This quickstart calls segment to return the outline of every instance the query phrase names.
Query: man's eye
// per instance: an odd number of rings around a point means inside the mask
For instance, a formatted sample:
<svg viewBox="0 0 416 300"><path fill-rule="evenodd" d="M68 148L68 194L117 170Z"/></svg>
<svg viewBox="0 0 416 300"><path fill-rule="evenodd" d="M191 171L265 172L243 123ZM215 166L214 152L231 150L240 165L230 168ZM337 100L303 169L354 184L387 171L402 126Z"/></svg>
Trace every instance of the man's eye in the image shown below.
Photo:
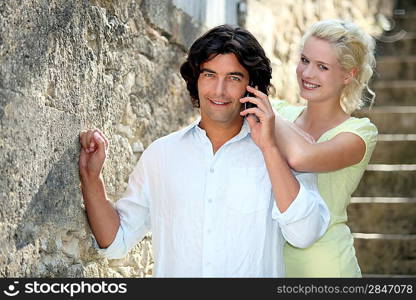
<svg viewBox="0 0 416 300"><path fill-rule="evenodd" d="M208 77L209 78L214 76L214 74L210 73L203 73L204 78L205 77Z"/></svg>
<svg viewBox="0 0 416 300"><path fill-rule="evenodd" d="M231 80L236 81L240 81L241 80L240 77L236 76L230 76Z"/></svg>

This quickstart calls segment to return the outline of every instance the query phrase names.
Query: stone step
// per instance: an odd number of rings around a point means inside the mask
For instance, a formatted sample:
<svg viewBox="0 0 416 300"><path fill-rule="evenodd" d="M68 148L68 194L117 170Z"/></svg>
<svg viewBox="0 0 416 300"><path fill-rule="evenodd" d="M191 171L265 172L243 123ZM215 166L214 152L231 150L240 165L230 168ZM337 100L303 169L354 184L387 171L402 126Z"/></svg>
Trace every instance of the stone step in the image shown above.
<svg viewBox="0 0 416 300"><path fill-rule="evenodd" d="M353 233L356 252L357 257L362 273L367 274L386 274L401 275L405 274L416 275L416 235L403 235L381 234Z"/></svg>
<svg viewBox="0 0 416 300"><path fill-rule="evenodd" d="M367 165L367 168L356 190L353 194L354 197L416 197L416 190L415 186L416 182L416 165L412 164L408 165L397 165L375 164Z"/></svg>
<svg viewBox="0 0 416 300"><path fill-rule="evenodd" d="M371 164L416 164L416 134L378 134L378 140L370 161Z"/></svg>
<svg viewBox="0 0 416 300"><path fill-rule="evenodd" d="M395 106L399 105L410 106L416 106L416 80L390 80L382 81L380 80L371 85L376 94L375 105L380 106Z"/></svg>
<svg viewBox="0 0 416 300"><path fill-rule="evenodd" d="M416 106L377 106L377 103L371 110L365 109L355 112L353 115L357 117L368 117L377 127L380 134L392 134L396 133L407 134L412 134L416 133Z"/></svg>
<svg viewBox="0 0 416 300"><path fill-rule="evenodd" d="M377 56L389 56L393 55L398 56L407 56L416 54L416 36L415 32L409 32L404 30L397 32L391 34L387 33L377 39L376 44L376 52Z"/></svg>
<svg viewBox="0 0 416 300"><path fill-rule="evenodd" d="M395 15L399 14L408 13L410 12L411 13L415 11L416 9L416 4L414 0L399 0L394 2L396 2L394 13Z"/></svg>
<svg viewBox="0 0 416 300"><path fill-rule="evenodd" d="M366 273L362 274L362 277L367 278L416 278L416 275L403 274L397 275L399 274L364 274Z"/></svg>
<svg viewBox="0 0 416 300"><path fill-rule="evenodd" d="M375 74L375 79L384 80L416 80L416 56L382 56L377 59L377 62ZM416 25L416 18L415 23Z"/></svg>
<svg viewBox="0 0 416 300"><path fill-rule="evenodd" d="M377 197L353 197L348 208L348 224L352 232L371 233L398 234L416 234L416 198L399 198Z"/></svg>

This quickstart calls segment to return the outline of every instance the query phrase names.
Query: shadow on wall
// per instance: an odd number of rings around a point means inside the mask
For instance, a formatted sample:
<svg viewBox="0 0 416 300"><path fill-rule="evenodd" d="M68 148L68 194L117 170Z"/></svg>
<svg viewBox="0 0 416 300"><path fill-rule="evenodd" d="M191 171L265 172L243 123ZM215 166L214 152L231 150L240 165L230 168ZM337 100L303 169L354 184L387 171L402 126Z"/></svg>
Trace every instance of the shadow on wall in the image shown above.
<svg viewBox="0 0 416 300"><path fill-rule="evenodd" d="M62 156L60 160L53 165L44 182L29 203L21 221L16 230L14 236L16 248L19 250L30 244L34 244L35 240L39 238L39 231L45 226L51 227L56 229L63 228L72 228L75 226L83 226L84 221L79 219L84 217L79 212L82 208L82 198L80 193L78 171L77 164L73 162L78 160L79 149L73 147L68 149ZM78 141L75 142L70 145L77 145Z"/></svg>

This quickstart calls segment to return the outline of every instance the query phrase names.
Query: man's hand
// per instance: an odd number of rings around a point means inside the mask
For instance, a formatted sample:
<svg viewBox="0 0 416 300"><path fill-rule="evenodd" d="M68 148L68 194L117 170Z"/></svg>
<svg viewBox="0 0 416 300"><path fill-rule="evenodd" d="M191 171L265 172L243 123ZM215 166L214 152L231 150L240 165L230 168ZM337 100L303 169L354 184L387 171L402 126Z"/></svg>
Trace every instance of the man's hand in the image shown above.
<svg viewBox="0 0 416 300"><path fill-rule="evenodd" d="M98 244L102 248L107 248L114 240L118 229L120 225L120 219L117 212L107 200L105 188L101 173L106 157L109 142L102 132L98 129L82 131L80 135L81 151L79 161L79 166L81 178L81 189L82 191L89 224Z"/></svg>
<svg viewBox="0 0 416 300"><path fill-rule="evenodd" d="M275 136L274 132L275 128L275 116L270 102L267 95L247 85L247 91L255 95L257 97L245 97L240 99L241 103L249 102L253 103L257 105L257 107L251 108L245 110L240 113L241 116L247 116L247 120L251 129L251 135L253 140L256 144L262 151L268 148L277 146L275 140Z"/></svg>
<svg viewBox="0 0 416 300"><path fill-rule="evenodd" d="M80 132L80 137L81 149L79 161L79 166L81 178L84 180L89 179L95 179L99 178L105 161L109 144L108 140L100 130L96 129L92 130L88 130Z"/></svg>
<svg viewBox="0 0 416 300"><path fill-rule="evenodd" d="M264 159L272 185L273 194L280 212L284 212L298 195L300 188L299 183L292 173L286 161L281 154L275 138L275 115L267 95L255 89L248 86L246 89L256 97L246 97L239 100L244 103L248 101L257 105L257 107L245 110L240 113L243 116L248 115L247 120L251 129L251 136L253 140L262 152Z"/></svg>

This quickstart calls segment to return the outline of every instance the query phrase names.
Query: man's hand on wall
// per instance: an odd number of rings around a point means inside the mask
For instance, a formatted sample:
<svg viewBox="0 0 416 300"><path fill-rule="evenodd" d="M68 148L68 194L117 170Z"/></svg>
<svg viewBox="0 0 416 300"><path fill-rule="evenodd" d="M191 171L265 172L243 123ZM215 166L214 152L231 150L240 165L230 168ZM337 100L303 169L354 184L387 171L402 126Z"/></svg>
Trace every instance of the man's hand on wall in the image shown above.
<svg viewBox="0 0 416 300"><path fill-rule="evenodd" d="M105 161L109 144L108 140L101 131L97 129L91 130L85 130L80 133L80 138L81 148L79 162L80 175L83 180L94 179L99 178Z"/></svg>

